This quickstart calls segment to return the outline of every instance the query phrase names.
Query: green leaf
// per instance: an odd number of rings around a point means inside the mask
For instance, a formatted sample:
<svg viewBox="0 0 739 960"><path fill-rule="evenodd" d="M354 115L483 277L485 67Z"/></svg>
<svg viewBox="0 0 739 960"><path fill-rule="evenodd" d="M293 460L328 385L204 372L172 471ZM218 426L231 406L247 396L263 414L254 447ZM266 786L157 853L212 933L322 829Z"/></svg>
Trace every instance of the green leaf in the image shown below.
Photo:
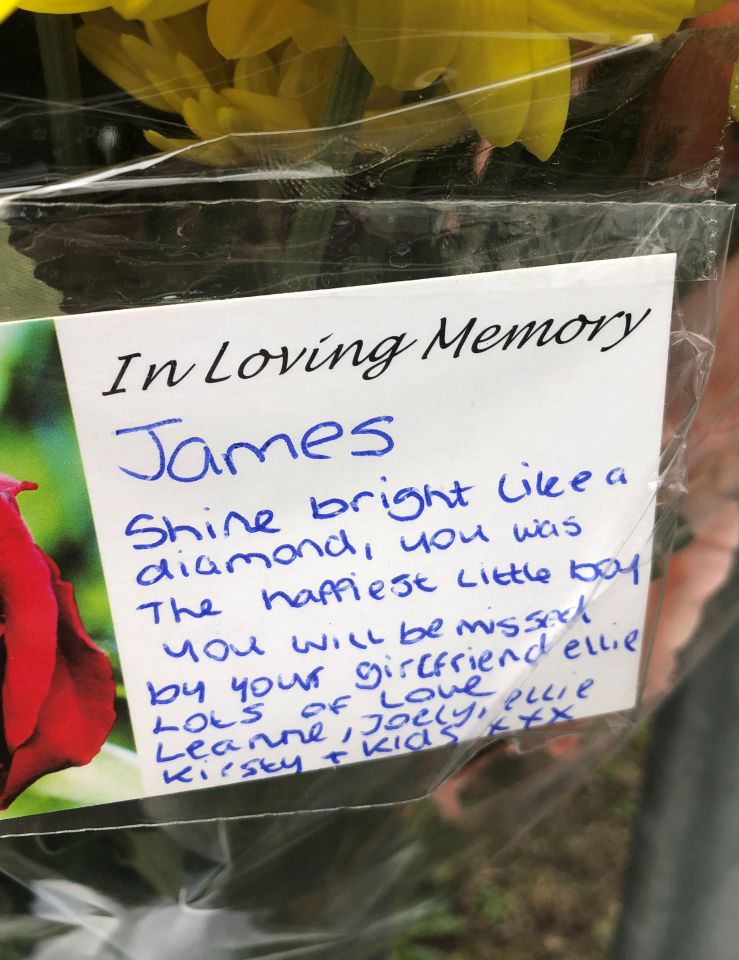
<svg viewBox="0 0 739 960"><path fill-rule="evenodd" d="M418 944L410 944L397 947L390 956L390 960L442 960L443 954L437 950Z"/></svg>
<svg viewBox="0 0 739 960"><path fill-rule="evenodd" d="M143 789L136 755L132 752L108 743L89 764L57 772L42 778L26 790L13 802L8 810L0 813L0 818L26 816L58 810L115 802L142 797Z"/></svg>
<svg viewBox="0 0 739 960"><path fill-rule="evenodd" d="M36 541L43 550L52 556L62 543L76 540L87 533L91 525L86 493L77 450L70 440L65 444L51 431L34 431L9 428L3 424L3 433L0 443L0 471L22 480L33 481L39 485L38 491L23 494L19 501L23 515Z"/></svg>
<svg viewBox="0 0 739 960"><path fill-rule="evenodd" d="M444 905L419 922L413 929L412 933L415 938L424 938L443 937L459 933L463 926L463 919L454 912L451 907Z"/></svg>
<svg viewBox="0 0 739 960"><path fill-rule="evenodd" d="M509 896L507 892L495 886L490 886L483 889L480 894L480 908L484 915L491 923L496 924L500 922L510 911L511 905Z"/></svg>
<svg viewBox="0 0 739 960"><path fill-rule="evenodd" d="M34 262L18 252L10 245L10 229L6 224L0 223L0 288L4 292L0 304L0 321L52 316L58 315L60 311L60 293L34 277Z"/></svg>

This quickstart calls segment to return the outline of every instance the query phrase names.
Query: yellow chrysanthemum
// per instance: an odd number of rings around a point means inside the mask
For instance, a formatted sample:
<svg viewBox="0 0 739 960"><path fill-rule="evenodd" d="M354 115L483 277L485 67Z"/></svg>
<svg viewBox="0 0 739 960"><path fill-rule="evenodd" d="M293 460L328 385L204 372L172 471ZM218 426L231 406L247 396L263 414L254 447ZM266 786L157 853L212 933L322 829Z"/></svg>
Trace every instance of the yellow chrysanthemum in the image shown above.
<svg viewBox="0 0 739 960"><path fill-rule="evenodd" d="M149 106L165 112L182 113L185 100L197 97L202 90L225 85L228 75L227 65L210 44L204 30L204 16L201 10L194 9L167 20L148 21L144 24L124 21L110 10L84 15L84 25L77 30L78 45L83 54L115 83Z"/></svg>
<svg viewBox="0 0 739 960"><path fill-rule="evenodd" d="M585 3L572 0L529 0L529 8L532 19L551 31L568 35L574 38L613 44L627 42L637 36L646 34L659 38L666 37L675 31L683 20L717 8L726 0L615 0L589 0Z"/></svg>
<svg viewBox="0 0 739 960"><path fill-rule="evenodd" d="M227 61L211 44L206 30L204 9L193 9L176 17L140 24L126 23L110 11L84 15L84 25L77 30L78 44L83 54L114 82L139 100L161 111L180 115L199 140L211 140L237 133L265 132L307 128L318 121L322 104L316 100L315 89L298 89L295 78L290 78L290 94L280 90L291 61L291 48L283 50L283 64L262 53ZM243 158L234 144L225 140L210 152L210 159L216 162L236 162ZM183 138L170 140L150 130L146 138L159 149L172 149L194 142ZM305 65L305 77L312 75L311 66ZM308 102L312 105L313 118L308 113ZM331 64L325 74L330 77Z"/></svg>
<svg viewBox="0 0 739 960"><path fill-rule="evenodd" d="M375 82L364 116L370 145L396 147L444 142L471 125L496 148L519 141L543 161L554 152L564 129L570 101L570 39L619 44L644 35L663 37L674 31L685 18L719 7L723 0L543 0L212 0L0 0L0 19L18 6L38 12L82 13L86 24L77 31L80 50L111 80L150 107L181 116L199 140L219 140L212 154L220 162L238 162L244 145L229 141L229 135L318 128L341 44L345 37ZM148 141L162 150L194 142L186 138L170 140L150 131ZM405 101L433 84L436 99L415 107Z"/></svg>
<svg viewBox="0 0 739 960"><path fill-rule="evenodd" d="M541 159L550 157L563 132L569 105L569 37L604 44L620 44L646 34L659 38L671 34L685 18L719 7L725 0L550 0L417 0L374 0L370 4L353 0L304 0L313 7L338 23L357 55L377 81L399 90L419 89L440 78L444 80L477 130L495 146L505 146L518 140ZM240 0L218 0L222 5Z"/></svg>
<svg viewBox="0 0 739 960"><path fill-rule="evenodd" d="M341 42L342 34L336 22L312 7L297 0L209 0L207 17L208 29L212 43L224 57L231 59L262 54L291 39L301 51L308 52L334 46Z"/></svg>
<svg viewBox="0 0 739 960"><path fill-rule="evenodd" d="M168 138L153 130L145 133L148 142L164 152L197 145L199 141L209 141L207 149L197 148L197 159L217 164L241 162L261 148L252 141L233 135L318 129L338 58L338 45L323 46L305 42L304 21L295 21L304 47L300 48L297 37L284 38L276 47L264 49L264 40L255 39L250 47L242 43L232 48L248 51L237 59L226 59L214 46L206 29L204 7L162 21L126 22L109 10L86 14L76 36L81 52L116 84L150 107L181 116L197 139L182 137ZM462 114L452 103L432 103L408 117L391 113L401 105L401 95L376 85L367 101L363 136L366 147L393 150L406 146L424 147L452 139L467 127ZM266 18L272 18L267 8L262 5Z"/></svg>
<svg viewBox="0 0 739 960"><path fill-rule="evenodd" d="M158 19L173 16L202 5L207 0L0 0L0 22L17 9L46 14L77 14L112 8L124 19Z"/></svg>

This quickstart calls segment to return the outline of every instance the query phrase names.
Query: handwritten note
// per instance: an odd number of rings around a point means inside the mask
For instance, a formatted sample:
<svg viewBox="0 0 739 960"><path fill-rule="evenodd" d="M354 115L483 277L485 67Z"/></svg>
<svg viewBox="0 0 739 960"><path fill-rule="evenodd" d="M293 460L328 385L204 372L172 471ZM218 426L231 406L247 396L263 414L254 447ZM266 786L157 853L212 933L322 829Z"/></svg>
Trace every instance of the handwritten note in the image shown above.
<svg viewBox="0 0 739 960"><path fill-rule="evenodd" d="M57 329L83 456L142 770L149 793L198 788L357 762L629 708L635 703L650 560L675 258L663 255L308 293L60 318Z"/></svg>

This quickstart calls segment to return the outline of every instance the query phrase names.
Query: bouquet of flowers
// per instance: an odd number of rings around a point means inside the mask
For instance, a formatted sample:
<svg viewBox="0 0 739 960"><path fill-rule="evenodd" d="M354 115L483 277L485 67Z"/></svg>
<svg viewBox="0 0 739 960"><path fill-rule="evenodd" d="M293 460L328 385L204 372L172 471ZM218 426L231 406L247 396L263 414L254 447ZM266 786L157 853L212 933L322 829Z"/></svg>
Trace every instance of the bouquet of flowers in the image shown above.
<svg viewBox="0 0 739 960"><path fill-rule="evenodd" d="M699 627L705 604L727 578L738 541L739 376L733 365L738 261L730 258L718 335L718 310L737 182L735 126L739 6L734 0L589 1L413 0L0 0L0 263L1 321L328 290L676 252L677 292L671 338L645 642L636 710L489 735L426 754L299 774L297 792L284 778L143 799L126 689L98 548L57 342L51 324L0 323L0 802L7 811L0 848L3 957L135 958L380 957L432 907L428 865L443 863L451 875L494 855L646 717L712 641ZM490 429L509 415L502 408L485 412Z"/></svg>

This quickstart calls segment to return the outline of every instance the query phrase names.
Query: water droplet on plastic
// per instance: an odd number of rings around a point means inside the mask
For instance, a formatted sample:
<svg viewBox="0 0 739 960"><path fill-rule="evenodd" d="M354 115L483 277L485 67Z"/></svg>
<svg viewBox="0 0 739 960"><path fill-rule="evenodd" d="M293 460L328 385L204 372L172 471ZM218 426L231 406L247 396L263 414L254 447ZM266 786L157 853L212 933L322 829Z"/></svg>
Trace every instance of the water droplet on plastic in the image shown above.
<svg viewBox="0 0 739 960"><path fill-rule="evenodd" d="M391 265L402 269L408 267L411 263L412 257L412 253L410 245L406 243L398 243L392 253L390 254L389 261Z"/></svg>

